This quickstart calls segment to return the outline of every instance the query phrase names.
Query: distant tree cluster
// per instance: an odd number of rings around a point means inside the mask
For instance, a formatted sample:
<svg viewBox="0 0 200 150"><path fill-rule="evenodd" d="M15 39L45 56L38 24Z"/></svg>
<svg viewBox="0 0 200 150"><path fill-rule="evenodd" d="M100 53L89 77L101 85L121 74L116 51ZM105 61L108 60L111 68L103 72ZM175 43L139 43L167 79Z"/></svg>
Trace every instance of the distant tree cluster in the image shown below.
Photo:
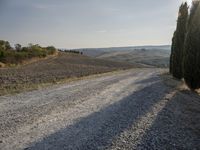
<svg viewBox="0 0 200 150"><path fill-rule="evenodd" d="M83 52L82 52L75 50L60 50L60 51L68 53L80 54L83 55Z"/></svg>
<svg viewBox="0 0 200 150"><path fill-rule="evenodd" d="M179 13L176 30L172 39L172 43L170 61L170 72L175 78L180 79L184 78L185 81L189 88L193 90L200 88L200 1L198 0L194 0L189 14L188 10L188 6L186 2L180 6Z"/></svg>
<svg viewBox="0 0 200 150"><path fill-rule="evenodd" d="M57 51L55 47L51 46L45 47L41 47L40 45L36 44L37 45L30 44L26 47L22 47L20 44L16 44L14 49L11 47L9 42L7 41L0 40L0 62L6 64L17 64L22 62L26 60L28 60L32 58L38 57L40 58L45 57L49 55L53 55Z"/></svg>

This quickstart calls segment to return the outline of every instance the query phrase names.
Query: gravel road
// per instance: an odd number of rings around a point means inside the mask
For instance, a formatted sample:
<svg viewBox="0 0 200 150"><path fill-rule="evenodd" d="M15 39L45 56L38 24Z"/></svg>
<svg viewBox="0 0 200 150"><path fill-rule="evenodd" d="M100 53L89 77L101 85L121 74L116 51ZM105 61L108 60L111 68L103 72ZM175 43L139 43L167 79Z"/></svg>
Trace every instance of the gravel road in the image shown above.
<svg viewBox="0 0 200 150"><path fill-rule="evenodd" d="M177 91L165 85L159 76L159 70L155 69L134 69L131 70L89 79L82 80L60 85L56 85L51 87L30 92L23 93L11 96L0 96L0 149L5 150L19 150L23 149L30 150L59 150L64 149L68 150L107 149L113 149L115 150L126 149L197 149L200 147L199 122L199 114L196 119L191 120L190 115L195 116L194 114L182 112L184 107L178 104L183 95L177 94ZM197 101L194 102L194 107L199 106L199 97L196 97ZM192 128L191 125L193 125L198 128ZM189 101L185 97L184 101Z"/></svg>

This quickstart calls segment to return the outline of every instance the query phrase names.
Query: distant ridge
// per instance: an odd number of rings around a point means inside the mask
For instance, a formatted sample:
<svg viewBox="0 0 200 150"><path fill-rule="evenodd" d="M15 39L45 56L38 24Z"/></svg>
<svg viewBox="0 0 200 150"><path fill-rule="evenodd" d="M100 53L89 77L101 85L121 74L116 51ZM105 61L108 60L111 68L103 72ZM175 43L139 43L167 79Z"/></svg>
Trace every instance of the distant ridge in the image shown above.
<svg viewBox="0 0 200 150"><path fill-rule="evenodd" d="M125 51L132 51L140 49L151 50L165 50L170 51L171 47L170 45L161 45L155 46L151 45L147 46L148 45L144 46L136 46L120 47L116 47L100 48L88 48L72 49L77 51L84 52L82 53L88 56L97 57L98 57L105 54L106 53L110 52Z"/></svg>
<svg viewBox="0 0 200 150"><path fill-rule="evenodd" d="M78 51L85 50L127 50L140 49L144 49L142 48L149 49L164 49L168 50L171 49L171 45L146 45L142 46L128 46L114 47L110 47L94 48L82 48L70 49L62 48L60 49L73 50L80 50Z"/></svg>

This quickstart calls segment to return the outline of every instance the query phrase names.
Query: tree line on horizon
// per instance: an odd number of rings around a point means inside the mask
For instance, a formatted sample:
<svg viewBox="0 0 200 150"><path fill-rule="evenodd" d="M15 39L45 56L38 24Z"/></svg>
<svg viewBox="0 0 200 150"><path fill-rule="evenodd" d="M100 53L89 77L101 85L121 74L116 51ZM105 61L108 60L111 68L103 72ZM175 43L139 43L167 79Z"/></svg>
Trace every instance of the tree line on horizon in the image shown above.
<svg viewBox="0 0 200 150"><path fill-rule="evenodd" d="M180 6L178 15L177 26L172 39L171 53L170 60L170 72L173 76L174 77L178 79L184 79L186 84L190 89L195 90L200 88L200 1L198 0L194 0L191 7L189 13L189 8L187 3L184 3Z"/></svg>

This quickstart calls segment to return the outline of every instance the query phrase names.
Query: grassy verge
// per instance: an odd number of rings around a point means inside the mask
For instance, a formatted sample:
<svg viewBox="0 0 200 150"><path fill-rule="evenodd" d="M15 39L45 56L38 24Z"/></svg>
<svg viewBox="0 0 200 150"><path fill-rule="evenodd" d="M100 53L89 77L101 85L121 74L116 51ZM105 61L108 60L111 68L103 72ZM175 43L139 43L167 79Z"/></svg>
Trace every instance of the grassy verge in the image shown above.
<svg viewBox="0 0 200 150"><path fill-rule="evenodd" d="M163 81L164 81L165 85L166 85L170 87L178 89L179 88L184 85L183 81L178 80L174 78L170 75L168 71L164 70L166 71L161 71L160 76Z"/></svg>
<svg viewBox="0 0 200 150"><path fill-rule="evenodd" d="M173 88L173 89L178 91L181 92L186 92L195 94L200 95L200 89L196 90L195 92L190 90L187 86L183 80L178 80L173 77L170 74L167 70L162 71L160 72L160 76L166 86Z"/></svg>

